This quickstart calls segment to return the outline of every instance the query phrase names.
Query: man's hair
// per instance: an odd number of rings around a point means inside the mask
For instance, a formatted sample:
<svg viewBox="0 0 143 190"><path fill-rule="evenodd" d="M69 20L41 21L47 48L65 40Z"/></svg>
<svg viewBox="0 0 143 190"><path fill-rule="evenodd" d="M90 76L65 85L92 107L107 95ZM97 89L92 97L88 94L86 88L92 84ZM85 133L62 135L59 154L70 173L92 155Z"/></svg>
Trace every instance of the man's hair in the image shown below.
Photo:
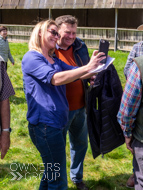
<svg viewBox="0 0 143 190"><path fill-rule="evenodd" d="M78 21L74 16L70 15L62 15L64 16L60 16L55 19L55 21L58 27L60 27L63 23L67 24L71 24L72 25L77 24L78 26Z"/></svg>
<svg viewBox="0 0 143 190"><path fill-rule="evenodd" d="M56 21L50 20L44 20L46 21L42 21L37 24L36 25L33 30L31 34L30 40L29 43L29 50L34 50L38 51L42 53L41 46L44 42L44 38L45 34L46 33L48 28L52 25L53 25L57 26L55 22ZM49 54L51 55L54 51L54 49L50 50ZM41 34L39 37L39 33Z"/></svg>
<svg viewBox="0 0 143 190"><path fill-rule="evenodd" d="M0 26L0 32L4 30L7 30L7 27L3 26Z"/></svg>

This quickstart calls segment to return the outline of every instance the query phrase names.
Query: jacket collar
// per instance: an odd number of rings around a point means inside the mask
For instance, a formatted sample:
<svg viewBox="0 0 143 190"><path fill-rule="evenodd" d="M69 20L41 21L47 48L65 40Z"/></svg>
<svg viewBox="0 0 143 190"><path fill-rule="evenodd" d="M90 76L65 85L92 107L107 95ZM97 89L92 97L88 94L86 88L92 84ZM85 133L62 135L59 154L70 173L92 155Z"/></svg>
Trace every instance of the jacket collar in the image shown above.
<svg viewBox="0 0 143 190"><path fill-rule="evenodd" d="M78 39L80 38L76 38L73 44L72 43L73 49L73 51L75 51L81 48L82 46L82 44L80 40Z"/></svg>
<svg viewBox="0 0 143 190"><path fill-rule="evenodd" d="M0 35L0 39L7 40L7 36L6 39L2 38L4 37Z"/></svg>

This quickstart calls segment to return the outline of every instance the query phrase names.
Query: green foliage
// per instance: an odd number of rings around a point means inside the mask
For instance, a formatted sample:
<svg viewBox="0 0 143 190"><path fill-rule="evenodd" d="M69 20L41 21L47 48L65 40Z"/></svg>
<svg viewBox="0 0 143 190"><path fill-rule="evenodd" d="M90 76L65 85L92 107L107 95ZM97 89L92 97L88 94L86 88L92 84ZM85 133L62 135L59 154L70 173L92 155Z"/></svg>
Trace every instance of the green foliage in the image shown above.
<svg viewBox="0 0 143 190"><path fill-rule="evenodd" d="M15 64L14 66L8 61L8 74L11 80L15 90L16 94L10 98L11 110L11 126L13 130L11 134L11 147L6 156L4 160L1 160L0 167L0 189L7 190L37 190L39 186L40 182L41 175L40 170L40 166L42 169L42 161L38 152L32 143L29 136L28 132L26 116L27 110L27 106L23 89L23 84L21 66L21 61L24 54L28 51L28 47L27 43L10 43L11 52L15 60ZM122 146L105 155L103 159L100 155L94 160L92 156L92 152L89 144L87 152L84 163L84 176L83 178L88 187L92 190L126 190L126 182L128 178L132 172L132 156L130 152L126 149L125 145ZM125 82L125 78L123 73L123 69L127 59L128 53L119 51L115 52L109 50L109 54L111 57L115 57L114 65L116 68L120 77L123 86L124 88ZM67 166L68 182L69 190L72 190L76 189L70 179L69 169L70 165L69 138L67 138L67 145L66 149L67 155ZM22 176L21 180L20 178L16 172L19 172ZM94 50L89 49L90 56ZM13 174L17 174L17 178L13 179L14 175Z"/></svg>

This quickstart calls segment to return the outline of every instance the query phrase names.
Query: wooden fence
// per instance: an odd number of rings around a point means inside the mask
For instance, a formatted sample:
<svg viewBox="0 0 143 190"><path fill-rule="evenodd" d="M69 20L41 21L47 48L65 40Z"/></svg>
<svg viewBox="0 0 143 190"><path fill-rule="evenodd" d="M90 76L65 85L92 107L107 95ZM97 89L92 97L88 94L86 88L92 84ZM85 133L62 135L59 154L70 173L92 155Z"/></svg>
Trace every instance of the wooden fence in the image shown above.
<svg viewBox="0 0 143 190"><path fill-rule="evenodd" d="M89 48L99 49L98 48L99 42L99 38L100 40L102 38L110 41L110 49L114 49L115 33L115 29L113 28L106 28L86 27L78 27L77 32L77 37L81 38L86 44ZM118 38L117 45L117 49L120 50L126 51L130 51L134 44L140 41L143 41L143 32L133 29L128 29L118 28L117 33L117 40ZM9 42L28 42L30 37L31 32L34 26L32 25L4 25L8 27L8 38Z"/></svg>

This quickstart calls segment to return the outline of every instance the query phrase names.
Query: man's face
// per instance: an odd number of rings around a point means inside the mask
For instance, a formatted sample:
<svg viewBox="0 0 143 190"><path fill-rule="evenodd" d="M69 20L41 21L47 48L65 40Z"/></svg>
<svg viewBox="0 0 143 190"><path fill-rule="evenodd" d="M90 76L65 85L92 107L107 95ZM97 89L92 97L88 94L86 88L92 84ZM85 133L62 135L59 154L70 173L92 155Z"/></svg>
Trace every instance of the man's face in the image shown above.
<svg viewBox="0 0 143 190"><path fill-rule="evenodd" d="M1 36L5 39L7 36L7 30L2 30L0 33Z"/></svg>
<svg viewBox="0 0 143 190"><path fill-rule="evenodd" d="M61 36L57 43L58 43L58 45L62 48L66 50L70 45L72 45L76 38L77 24L69 24L63 23L60 27L58 33L59 31L60 36Z"/></svg>

